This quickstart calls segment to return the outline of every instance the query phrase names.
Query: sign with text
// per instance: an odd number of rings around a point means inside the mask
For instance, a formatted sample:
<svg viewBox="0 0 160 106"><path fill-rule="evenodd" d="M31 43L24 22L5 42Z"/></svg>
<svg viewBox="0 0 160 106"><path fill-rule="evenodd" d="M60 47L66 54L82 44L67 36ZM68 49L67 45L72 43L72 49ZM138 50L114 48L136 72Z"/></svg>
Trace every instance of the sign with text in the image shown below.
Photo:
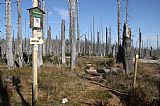
<svg viewBox="0 0 160 106"><path fill-rule="evenodd" d="M43 44L43 39L35 38L30 38L30 44Z"/></svg>
<svg viewBox="0 0 160 106"><path fill-rule="evenodd" d="M43 15L46 13L43 11L38 7L34 7L34 8L27 9L29 10L30 20L30 28L35 29L43 29Z"/></svg>

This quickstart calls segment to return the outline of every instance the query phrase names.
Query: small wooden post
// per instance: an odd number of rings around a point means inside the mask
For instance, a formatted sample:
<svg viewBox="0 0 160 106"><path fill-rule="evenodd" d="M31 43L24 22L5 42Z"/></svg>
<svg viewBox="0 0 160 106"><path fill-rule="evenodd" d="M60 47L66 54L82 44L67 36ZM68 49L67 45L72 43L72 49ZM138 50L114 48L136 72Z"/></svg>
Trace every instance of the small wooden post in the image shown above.
<svg viewBox="0 0 160 106"><path fill-rule="evenodd" d="M136 82L137 72L137 66L139 55L137 54L136 53L135 60L134 73L134 77L133 88L137 87L136 86Z"/></svg>

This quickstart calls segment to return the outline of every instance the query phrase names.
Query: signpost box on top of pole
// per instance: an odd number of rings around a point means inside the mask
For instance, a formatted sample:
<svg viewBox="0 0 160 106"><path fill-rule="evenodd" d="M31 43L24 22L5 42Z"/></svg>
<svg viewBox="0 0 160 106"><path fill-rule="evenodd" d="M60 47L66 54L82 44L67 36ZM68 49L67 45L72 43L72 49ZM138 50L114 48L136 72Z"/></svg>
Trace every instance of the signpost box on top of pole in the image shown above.
<svg viewBox="0 0 160 106"><path fill-rule="evenodd" d="M32 35L33 38L30 38L30 44L33 45L33 49L32 58L33 64L32 62L33 66L33 78L32 93L32 105L35 105L37 101L38 88L37 79L37 75L38 59L38 46L39 44L43 44L42 34L43 24L43 14L45 14L38 6L37 8L33 2L34 6L34 7L27 10L29 10L30 20L30 28L32 29L32 33L33 37Z"/></svg>

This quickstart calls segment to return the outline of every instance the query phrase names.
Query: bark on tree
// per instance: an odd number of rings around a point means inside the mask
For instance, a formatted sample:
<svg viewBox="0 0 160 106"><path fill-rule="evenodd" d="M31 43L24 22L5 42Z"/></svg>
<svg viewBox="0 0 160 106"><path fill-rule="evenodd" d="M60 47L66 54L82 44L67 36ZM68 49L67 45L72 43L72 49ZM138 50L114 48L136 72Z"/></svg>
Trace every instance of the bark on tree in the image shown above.
<svg viewBox="0 0 160 106"><path fill-rule="evenodd" d="M121 28L120 23L120 0L117 0L117 9L118 21L118 48L121 44L120 35L120 26Z"/></svg>
<svg viewBox="0 0 160 106"><path fill-rule="evenodd" d="M64 64L66 63L65 54L65 22L66 21L62 20L61 27L61 46L62 44L61 48L62 46L61 50L63 51L61 51L62 57L61 55L62 60L61 60L63 65Z"/></svg>
<svg viewBox="0 0 160 106"><path fill-rule="evenodd" d="M12 32L11 17L11 0L6 0L6 42L7 40L6 45L6 49L7 47L6 52L7 60L7 64L9 71L12 67L13 68L14 65L13 58L12 43L12 39L13 35L12 37Z"/></svg>
<svg viewBox="0 0 160 106"><path fill-rule="evenodd" d="M111 27L110 25L109 31L108 44L108 52L109 50L108 54L111 54L112 52L112 51L111 38Z"/></svg>
<svg viewBox="0 0 160 106"><path fill-rule="evenodd" d="M106 26L106 57L108 54L108 30Z"/></svg>
<svg viewBox="0 0 160 106"><path fill-rule="evenodd" d="M78 0L76 0L76 8L77 22L77 37L78 43L77 44L78 50L77 51L78 53L77 54L81 53L80 52L80 33L79 20L79 9Z"/></svg>
<svg viewBox="0 0 160 106"><path fill-rule="evenodd" d="M97 49L96 54L99 55L100 53L100 40L99 35L100 35L98 31L97 34Z"/></svg>
<svg viewBox="0 0 160 106"><path fill-rule="evenodd" d="M70 36L71 48L71 70L74 69L74 68L76 64L76 44L75 29L75 2L76 4L75 0L69 0L69 4L70 10L69 8L70 22L70 33L69 31Z"/></svg>
<svg viewBox="0 0 160 106"><path fill-rule="evenodd" d="M48 30L47 37L47 42L46 43L47 55L51 55L52 50L52 46L51 33L51 27L50 25Z"/></svg>
<svg viewBox="0 0 160 106"><path fill-rule="evenodd" d="M96 52L96 48L95 45L96 47L95 40L95 34L94 21L94 15L93 18L93 53L95 56Z"/></svg>
<svg viewBox="0 0 160 106"><path fill-rule="evenodd" d="M141 47L142 43L141 34L140 27L139 30L139 56L141 59L142 55L142 47L141 49L142 45Z"/></svg>
<svg viewBox="0 0 160 106"><path fill-rule="evenodd" d="M126 70L126 74L128 74L132 71L133 71L132 57L131 44L131 29L129 28L128 27L126 23L125 22L124 27L123 31L124 29L123 34L123 44L122 42L123 50L123 54L124 62L123 60L124 69Z"/></svg>
<svg viewBox="0 0 160 106"><path fill-rule="evenodd" d="M41 44L39 45L38 46L38 66L39 68L42 64L43 66L43 61L42 57L43 53L43 45ZM40 8L40 1L38 0L38 5ZM42 30L42 38L43 36L43 28Z"/></svg>
<svg viewBox="0 0 160 106"><path fill-rule="evenodd" d="M43 40L45 40L45 36L46 32L45 34L46 31L45 30L46 26L45 28L46 24L46 16L47 15L43 14L43 32L42 30L43 33L42 38L43 36ZM42 53L44 57L46 54L46 42L44 42L42 46L43 52ZM42 9L45 13L45 0L42 0Z"/></svg>
<svg viewBox="0 0 160 106"><path fill-rule="evenodd" d="M20 0L17 0L17 4L18 16L18 32L17 36L18 40L18 59L19 67L22 67L22 63L23 59L22 61L23 57L22 46L22 16L21 12L22 12Z"/></svg>

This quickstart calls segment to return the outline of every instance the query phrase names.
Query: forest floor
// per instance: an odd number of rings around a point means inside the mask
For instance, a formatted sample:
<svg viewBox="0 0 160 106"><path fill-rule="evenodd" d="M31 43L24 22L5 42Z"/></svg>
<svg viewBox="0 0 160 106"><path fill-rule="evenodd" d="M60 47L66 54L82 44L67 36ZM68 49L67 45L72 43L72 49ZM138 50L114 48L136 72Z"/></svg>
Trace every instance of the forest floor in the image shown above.
<svg viewBox="0 0 160 106"><path fill-rule="evenodd" d="M111 60L108 58L102 58L98 57L90 58L83 57L78 59L77 66L72 72L68 66L61 65L45 62L43 66L38 69L38 97L37 106L64 106L62 103L62 99L66 98L68 101L65 106L118 106L127 105L126 99L132 99L134 98L127 98L132 96L129 95L132 90L133 77L133 73L127 76L120 72L108 74L106 78L100 81L94 81L83 78L85 68L84 63L88 62L92 63L96 70ZM0 81L0 87L2 92L7 91L8 97L7 101L4 98L4 93L0 92L0 105L3 105L4 102L8 102L10 104L14 106L24 105L31 105L32 99L32 66L26 66L22 68L18 68L9 71L4 69L4 64L1 64L0 69L0 79L2 80L6 79L6 81ZM143 93L137 94L138 90L133 97L139 95L137 96L143 97L142 101L150 102L154 100L158 100L159 96L160 84L159 80L160 66L157 64L139 63L138 66L137 85ZM14 76L21 81L17 82L20 84L19 93L14 84L9 81ZM122 67L122 64L117 64L112 61L113 63L111 67ZM2 85L3 82L3 87Z"/></svg>

